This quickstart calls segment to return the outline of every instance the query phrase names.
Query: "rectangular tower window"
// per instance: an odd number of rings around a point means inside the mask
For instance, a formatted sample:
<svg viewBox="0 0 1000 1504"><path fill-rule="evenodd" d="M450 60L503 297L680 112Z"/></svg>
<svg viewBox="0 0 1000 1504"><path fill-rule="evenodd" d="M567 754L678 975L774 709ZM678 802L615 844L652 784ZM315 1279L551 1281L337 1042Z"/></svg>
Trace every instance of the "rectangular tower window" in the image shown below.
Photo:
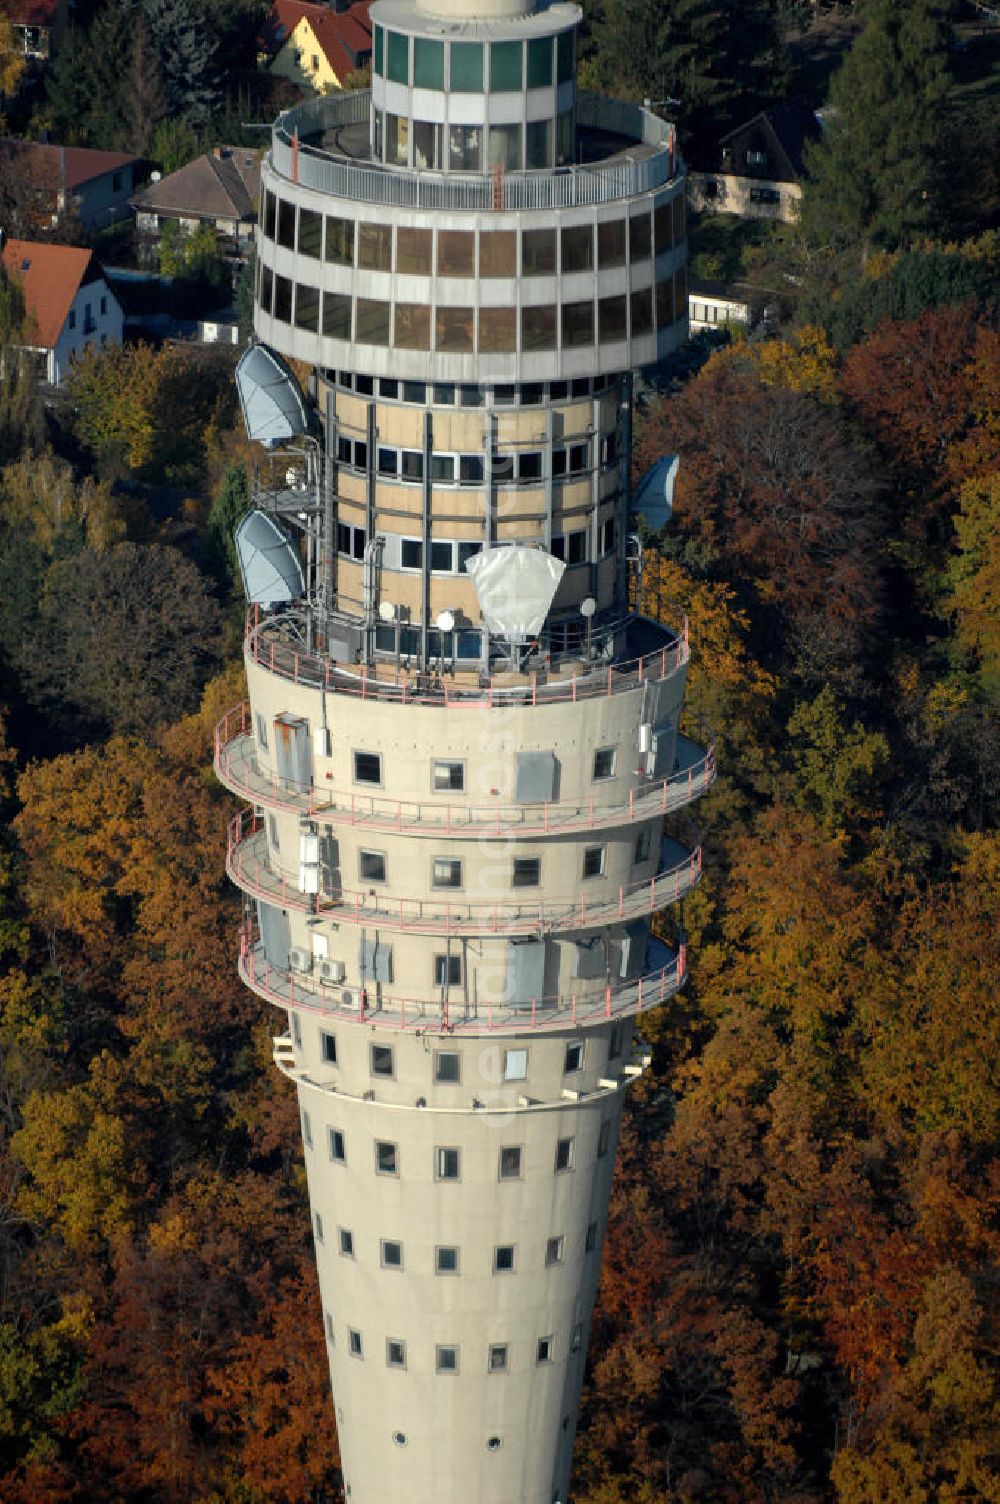
<svg viewBox="0 0 1000 1504"><path fill-rule="evenodd" d="M289 249L294 249L296 207L294 203L289 201L278 200L278 232L277 237L279 245Z"/></svg>
<svg viewBox="0 0 1000 1504"><path fill-rule="evenodd" d="M348 1331L348 1349L351 1356L359 1358L363 1358L363 1344L362 1335L358 1330L349 1328Z"/></svg>
<svg viewBox="0 0 1000 1504"><path fill-rule="evenodd" d="M624 265L626 258L626 226L623 218L597 224L598 265L601 270Z"/></svg>
<svg viewBox="0 0 1000 1504"><path fill-rule="evenodd" d="M354 1258L354 1244L353 1233L349 1230L341 1227L338 1231L338 1236L339 1250L342 1256Z"/></svg>
<svg viewBox="0 0 1000 1504"><path fill-rule="evenodd" d="M539 1339L536 1352L536 1360L539 1365L553 1361L554 1341L553 1336L549 1335Z"/></svg>
<svg viewBox="0 0 1000 1504"><path fill-rule="evenodd" d="M521 41L492 42L490 49L490 92L509 92L522 90L523 45Z"/></svg>
<svg viewBox="0 0 1000 1504"><path fill-rule="evenodd" d="M321 1214L317 1212L314 1216L314 1220L315 1238L318 1243L324 1242L324 1229Z"/></svg>
<svg viewBox="0 0 1000 1504"><path fill-rule="evenodd" d="M401 1269L403 1265L403 1257L402 1244L397 1240L390 1240L382 1239L381 1244L381 1262L383 1267L391 1269Z"/></svg>
<svg viewBox="0 0 1000 1504"><path fill-rule="evenodd" d="M435 1081L443 1083L459 1083L461 1079L461 1056L459 1052L445 1051L437 1051L434 1056L435 1066Z"/></svg>
<svg viewBox="0 0 1000 1504"><path fill-rule="evenodd" d="M588 1223L585 1239L585 1252L592 1252L596 1249L598 1225L596 1221Z"/></svg>
<svg viewBox="0 0 1000 1504"><path fill-rule="evenodd" d="M398 1151L397 1146L394 1142L377 1140L375 1144L376 1172L380 1174L394 1176L398 1174Z"/></svg>
<svg viewBox="0 0 1000 1504"><path fill-rule="evenodd" d="M522 231L522 276L540 275L554 275L556 268L556 231L552 229L539 229Z"/></svg>
<svg viewBox="0 0 1000 1504"><path fill-rule="evenodd" d="M335 1334L333 1316L329 1313L325 1313L324 1319L325 1323L326 1337L328 1342L331 1346L335 1345Z"/></svg>
<svg viewBox="0 0 1000 1504"><path fill-rule="evenodd" d="M381 755L362 751L354 751L354 781L373 784L381 784L382 779L381 770Z"/></svg>
<svg viewBox="0 0 1000 1504"><path fill-rule="evenodd" d="M553 72L553 41L551 37L529 39L527 46L527 88L545 87L551 85Z"/></svg>
<svg viewBox="0 0 1000 1504"><path fill-rule="evenodd" d="M395 346L404 349L430 351L430 307L425 304L397 303L395 307Z"/></svg>
<svg viewBox="0 0 1000 1504"><path fill-rule="evenodd" d="M479 275L483 278L512 278L516 276L517 240L515 231L482 231L479 237Z"/></svg>
<svg viewBox="0 0 1000 1504"><path fill-rule="evenodd" d="M564 1065L564 1074L572 1074L577 1072L582 1068L584 1060L584 1046L582 1042L572 1042L566 1046Z"/></svg>
<svg viewBox="0 0 1000 1504"><path fill-rule="evenodd" d="M375 223L363 222L358 226L359 240L359 252L358 263L360 268L383 271L390 271L392 267L392 226Z"/></svg>
<svg viewBox="0 0 1000 1504"><path fill-rule="evenodd" d="M460 1177L460 1152L458 1148L446 1147L438 1147L435 1151L435 1178L440 1181L457 1181Z"/></svg>
<svg viewBox="0 0 1000 1504"><path fill-rule="evenodd" d="M560 239L560 254L561 270L564 275L591 270L593 266L593 229L591 224L562 227Z"/></svg>
<svg viewBox="0 0 1000 1504"><path fill-rule="evenodd" d="M361 849L359 853L359 875L361 880L365 882L386 882L386 862L385 853Z"/></svg>
<svg viewBox="0 0 1000 1504"><path fill-rule="evenodd" d="M561 1235L547 1239L545 1260L546 1266L552 1266L563 1262L564 1256L564 1239Z"/></svg>
<svg viewBox="0 0 1000 1504"><path fill-rule="evenodd" d="M389 30L386 34L387 48L387 77L391 80L405 84L409 83L409 36Z"/></svg>
<svg viewBox="0 0 1000 1504"><path fill-rule="evenodd" d="M592 779L598 781L613 777L616 769L616 747L606 747L595 750Z"/></svg>
<svg viewBox="0 0 1000 1504"><path fill-rule="evenodd" d="M303 1111L302 1116L302 1128L303 1140L306 1147L311 1149L313 1145L311 1126L311 1121L308 1112Z"/></svg>
<svg viewBox="0 0 1000 1504"><path fill-rule="evenodd" d="M296 285L294 326L309 332L317 332L319 323L320 293L318 288L303 284Z"/></svg>
<svg viewBox="0 0 1000 1504"><path fill-rule="evenodd" d="M432 230L400 226L397 231L397 272L426 276L431 275L432 265Z"/></svg>
<svg viewBox="0 0 1000 1504"><path fill-rule="evenodd" d="M322 255L323 217L319 212L302 207L299 212L298 245L299 253L317 259Z"/></svg>
<svg viewBox="0 0 1000 1504"><path fill-rule="evenodd" d="M506 1372L508 1367L508 1348L506 1344L491 1344L489 1348L488 1367L490 1372Z"/></svg>
<svg viewBox="0 0 1000 1504"><path fill-rule="evenodd" d="M515 1245L497 1245L494 1252L494 1272L499 1273L514 1272L515 1266Z"/></svg>
<svg viewBox="0 0 1000 1504"><path fill-rule="evenodd" d="M444 46L442 41L421 37L414 38L413 80L415 86L435 90L444 90Z"/></svg>
<svg viewBox="0 0 1000 1504"><path fill-rule="evenodd" d="M480 170L482 154L482 127L477 125L458 125L454 124L449 127L449 165L452 170L471 172Z"/></svg>
<svg viewBox="0 0 1000 1504"><path fill-rule="evenodd" d="M481 43L452 41L450 48L450 84L452 92L483 92L483 48Z"/></svg>
<svg viewBox="0 0 1000 1504"><path fill-rule="evenodd" d="M515 858L513 861L512 886L516 888L538 886L540 882L540 858Z"/></svg>
<svg viewBox="0 0 1000 1504"><path fill-rule="evenodd" d="M659 256L671 249L673 244L672 229L672 213L670 201L665 201L654 207L653 220L656 256Z"/></svg>
<svg viewBox="0 0 1000 1504"><path fill-rule="evenodd" d="M512 306L501 308L489 308L481 307L479 313L479 342L478 346L480 353L512 353L516 349L517 321L516 309Z"/></svg>
<svg viewBox="0 0 1000 1504"><path fill-rule="evenodd" d="M439 170L442 166L442 142L443 128L440 123L416 120L412 122L413 142L413 166L419 169ZM397 260L397 269L401 269L399 265ZM429 270L424 274L430 275Z"/></svg>
<svg viewBox="0 0 1000 1504"><path fill-rule="evenodd" d="M624 1023L616 1023L611 1030L609 1038L609 1060L613 1060L621 1057L624 1048L625 1028Z"/></svg>
<svg viewBox="0 0 1000 1504"><path fill-rule="evenodd" d="M436 310L435 348L438 352L453 353L471 353L473 348L474 309L468 306L458 307L439 307Z"/></svg>
<svg viewBox="0 0 1000 1504"><path fill-rule="evenodd" d="M649 260L652 248L652 233L651 218L648 212L641 212L632 216L629 221L629 256L631 261Z"/></svg>
<svg viewBox="0 0 1000 1504"><path fill-rule="evenodd" d="M438 1246L435 1251L435 1263L436 1273L440 1275L449 1274L459 1274L459 1251L457 1247L451 1246Z"/></svg>
<svg viewBox="0 0 1000 1504"><path fill-rule="evenodd" d="M449 1345L438 1345L436 1349L436 1369L438 1373L454 1374L458 1372L459 1364L459 1350L457 1346Z"/></svg>
<svg viewBox="0 0 1000 1504"><path fill-rule="evenodd" d="M341 1129L329 1128L329 1156L332 1161L338 1163L346 1163L345 1135Z"/></svg>
<svg viewBox="0 0 1000 1504"><path fill-rule="evenodd" d="M674 286L672 277L659 282L656 287L656 323L658 329L666 328L673 322L674 314Z"/></svg>
<svg viewBox="0 0 1000 1504"><path fill-rule="evenodd" d="M611 1123L609 1119L605 1119L600 1123L597 1151L597 1157L604 1157L608 1152L610 1145L611 1127Z"/></svg>
<svg viewBox="0 0 1000 1504"><path fill-rule="evenodd" d="M522 1167L522 1149L520 1145L501 1147L499 1162L499 1180L521 1179Z"/></svg>
<svg viewBox="0 0 1000 1504"><path fill-rule="evenodd" d="M336 216L327 216L325 230L325 258L327 262L351 266L354 260L354 236L355 226L354 221Z"/></svg>
<svg viewBox="0 0 1000 1504"><path fill-rule="evenodd" d="M439 275L446 276L472 277L475 273L475 234L469 231L441 230L438 234L438 247L437 262Z"/></svg>
<svg viewBox="0 0 1000 1504"><path fill-rule="evenodd" d="M275 274L274 283L273 317L283 322L290 323L292 315L292 284L289 279Z"/></svg>
<svg viewBox="0 0 1000 1504"><path fill-rule="evenodd" d="M406 1351L405 1344L402 1340L389 1338L386 1345L386 1361L388 1367L401 1369L406 1367Z"/></svg>
<svg viewBox="0 0 1000 1504"><path fill-rule="evenodd" d="M391 303L365 299L357 299L356 339L358 343L377 345L388 345L390 341L390 319Z"/></svg>
<svg viewBox="0 0 1000 1504"><path fill-rule="evenodd" d="M489 130L489 168L501 167L511 171L519 170L521 165L521 126L517 124L492 125Z"/></svg>
<svg viewBox="0 0 1000 1504"><path fill-rule="evenodd" d="M557 82L561 83L570 81L575 76L575 34L572 28L559 33L557 37Z"/></svg>
<svg viewBox="0 0 1000 1504"><path fill-rule="evenodd" d="M385 120L385 160L392 165L408 166L409 152L410 119L386 111Z"/></svg>
<svg viewBox="0 0 1000 1504"><path fill-rule="evenodd" d="M552 165L552 133L553 123L550 119L527 122L525 140L526 160L525 165L528 170L543 169Z"/></svg>
<svg viewBox="0 0 1000 1504"><path fill-rule="evenodd" d="M325 292L323 296L323 318L322 331L325 336L346 341L351 340L352 300L348 294Z"/></svg>
<svg viewBox="0 0 1000 1504"><path fill-rule="evenodd" d="M521 340L522 348L525 352L556 349L557 344L556 309L553 304L534 306L524 306L521 310Z"/></svg>
<svg viewBox="0 0 1000 1504"><path fill-rule="evenodd" d="M432 781L434 791L438 792L449 791L462 791L465 786L465 765L463 761L435 760L433 764Z"/></svg>
<svg viewBox="0 0 1000 1504"><path fill-rule="evenodd" d="M573 1168L575 1142L572 1137L557 1140L555 1159L555 1173L560 1173Z"/></svg>
<svg viewBox="0 0 1000 1504"><path fill-rule="evenodd" d="M649 860L651 849L651 831L648 826L638 833L635 843L634 862L639 865Z"/></svg>
<svg viewBox="0 0 1000 1504"><path fill-rule="evenodd" d="M652 333L653 322L652 313L652 292L649 288L631 291L631 333L634 338Z"/></svg>
<svg viewBox="0 0 1000 1504"><path fill-rule="evenodd" d="M457 889L462 887L462 863L460 859L444 858L434 858L432 864L432 887Z"/></svg>
<svg viewBox="0 0 1000 1504"><path fill-rule="evenodd" d="M624 294L598 299L598 329L600 342L607 343L625 339L627 335L627 311L626 298Z"/></svg>
<svg viewBox="0 0 1000 1504"><path fill-rule="evenodd" d="M563 304L561 308L561 333L563 348L574 348L589 345L594 342L593 304L590 300Z"/></svg>
<svg viewBox="0 0 1000 1504"><path fill-rule="evenodd" d="M371 1049L371 1075L390 1079L394 1073L393 1050L391 1046L372 1044Z"/></svg>
<svg viewBox="0 0 1000 1504"><path fill-rule="evenodd" d="M503 1079L507 1081L526 1080L528 1071L528 1051L524 1049L509 1049L504 1051Z"/></svg>
<svg viewBox="0 0 1000 1504"><path fill-rule="evenodd" d="M601 846L587 847L584 852L582 877L586 879L603 876L605 871L605 848Z"/></svg>
<svg viewBox="0 0 1000 1504"><path fill-rule="evenodd" d="M439 954L434 956L434 973L435 987L449 987L461 985L462 975L462 961L460 955L453 955Z"/></svg>
<svg viewBox="0 0 1000 1504"><path fill-rule="evenodd" d="M336 1036L325 1031L321 1031L322 1056L324 1063L337 1065L337 1051Z"/></svg>

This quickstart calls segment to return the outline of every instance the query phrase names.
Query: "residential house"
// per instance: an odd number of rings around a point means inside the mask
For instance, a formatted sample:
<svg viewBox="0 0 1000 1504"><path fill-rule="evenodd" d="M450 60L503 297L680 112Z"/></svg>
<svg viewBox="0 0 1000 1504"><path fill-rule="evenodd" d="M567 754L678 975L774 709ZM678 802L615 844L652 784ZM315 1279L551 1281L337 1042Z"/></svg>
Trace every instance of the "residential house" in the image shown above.
<svg viewBox="0 0 1000 1504"><path fill-rule="evenodd" d="M30 328L24 347L39 356L45 379L53 386L64 382L73 358L92 345L121 344L124 319L121 308L94 253L88 249L42 242L12 239L5 242L0 258L7 274L21 285Z"/></svg>
<svg viewBox="0 0 1000 1504"><path fill-rule="evenodd" d="M803 150L807 141L818 138L820 128L813 111L803 101L793 101L762 112L720 139L714 171L689 171L687 182L689 209L701 213L729 213L745 218L764 218L791 223L798 217L804 174Z"/></svg>
<svg viewBox="0 0 1000 1504"><path fill-rule="evenodd" d="M191 234L204 224L212 225L218 234L232 243L238 254L245 254L253 242L260 191L260 161L258 152L251 148L219 146L164 178L153 180L132 199L139 231L158 236L165 223L174 222Z"/></svg>
<svg viewBox="0 0 1000 1504"><path fill-rule="evenodd" d="M45 62L53 56L65 32L68 16L68 0L6 0L3 9L12 26L15 44L25 57L32 61Z"/></svg>
<svg viewBox="0 0 1000 1504"><path fill-rule="evenodd" d="M343 87L350 74L370 63L372 52L372 25L369 15L370 0L359 0L341 9L299 0L277 0L263 31L262 49L271 73L318 92Z"/></svg>
<svg viewBox="0 0 1000 1504"><path fill-rule="evenodd" d="M0 166L21 202L23 224L2 226L3 229L51 228L67 217L75 217L86 230L102 229L131 217L130 199L142 178L143 159L132 154L25 141L0 137Z"/></svg>

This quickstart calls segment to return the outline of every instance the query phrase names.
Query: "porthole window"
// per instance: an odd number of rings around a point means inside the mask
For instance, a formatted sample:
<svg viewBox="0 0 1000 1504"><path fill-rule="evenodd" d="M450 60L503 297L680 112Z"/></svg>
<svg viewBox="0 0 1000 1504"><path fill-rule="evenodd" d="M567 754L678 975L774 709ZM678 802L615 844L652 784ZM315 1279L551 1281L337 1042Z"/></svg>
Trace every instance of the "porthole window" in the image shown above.
<svg viewBox="0 0 1000 1504"><path fill-rule="evenodd" d="M492 1451L496 1451L500 1449L502 1445L502 1436L495 1434L488 1437L486 1445L488 1450Z"/></svg>
<svg viewBox="0 0 1000 1504"><path fill-rule="evenodd" d="M393 1432L392 1437L393 1443L399 1447L406 1447L408 1439L405 1433L398 1430Z"/></svg>

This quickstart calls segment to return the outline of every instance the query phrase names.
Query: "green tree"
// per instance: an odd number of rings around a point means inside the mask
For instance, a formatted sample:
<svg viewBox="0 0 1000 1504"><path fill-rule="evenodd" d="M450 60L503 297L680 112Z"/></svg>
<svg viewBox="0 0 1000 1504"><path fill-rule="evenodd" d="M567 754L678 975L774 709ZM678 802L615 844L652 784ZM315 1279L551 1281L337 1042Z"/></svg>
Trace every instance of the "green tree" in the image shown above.
<svg viewBox="0 0 1000 1504"><path fill-rule="evenodd" d="M948 91L947 36L943 9L937 0L865 0L865 27L832 80L825 126L821 139L806 148L807 179L801 222L808 237L821 242L854 241L863 245L893 248L912 241L933 222L932 193L941 108Z"/></svg>
<svg viewBox="0 0 1000 1504"><path fill-rule="evenodd" d="M831 687L826 684L812 701L799 702L788 723L789 748L796 775L796 802L819 817L825 829L832 833L846 829L860 813L867 822L878 816L878 785L890 759L889 743L881 733L868 731L859 720L849 724L846 710Z"/></svg>
<svg viewBox="0 0 1000 1504"><path fill-rule="evenodd" d="M209 125L213 114L221 102L216 56L219 44L203 18L201 7L192 4L190 0L142 0L142 8L159 62L167 108L170 116L183 120L194 132L203 132Z"/></svg>
<svg viewBox="0 0 1000 1504"><path fill-rule="evenodd" d="M216 231L210 223L202 225L194 232L187 232L177 222L168 222L162 226L158 249L160 270L163 274L210 289L220 298L229 298L232 290L232 279L229 267L220 249Z"/></svg>
<svg viewBox="0 0 1000 1504"><path fill-rule="evenodd" d="M207 522L212 552L213 571L232 595L240 594L241 582L233 535L236 525L251 505L249 477L243 464L229 464L215 493Z"/></svg>

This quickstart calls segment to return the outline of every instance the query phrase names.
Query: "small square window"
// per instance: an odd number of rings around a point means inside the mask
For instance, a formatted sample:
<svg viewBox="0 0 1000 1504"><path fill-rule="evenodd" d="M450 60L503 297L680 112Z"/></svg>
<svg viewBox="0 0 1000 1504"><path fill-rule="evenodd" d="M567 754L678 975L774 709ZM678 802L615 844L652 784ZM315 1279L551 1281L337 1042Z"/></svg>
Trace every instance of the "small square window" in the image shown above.
<svg viewBox="0 0 1000 1504"><path fill-rule="evenodd" d="M549 1335L539 1339L537 1344L536 1361L540 1364L553 1362L554 1342L553 1336Z"/></svg>
<svg viewBox="0 0 1000 1504"><path fill-rule="evenodd" d="M296 1013L292 1015L292 1033L294 1044L296 1049L301 1050L302 1046L301 1023L299 1015Z"/></svg>
<svg viewBox="0 0 1000 1504"><path fill-rule="evenodd" d="M380 784L382 780L381 763L381 755L372 753L355 751L354 756L354 778L356 782Z"/></svg>
<svg viewBox="0 0 1000 1504"><path fill-rule="evenodd" d="M594 755L593 780L597 781L608 778L613 777L615 773L616 755L616 748L611 747L597 749Z"/></svg>
<svg viewBox="0 0 1000 1504"><path fill-rule="evenodd" d="M461 761L454 761L436 760L433 765L433 791L462 791L465 786L465 764Z"/></svg>
<svg viewBox="0 0 1000 1504"><path fill-rule="evenodd" d="M457 1346L447 1345L438 1345L436 1349L436 1369L438 1373L457 1373L459 1365L459 1350Z"/></svg>
<svg viewBox="0 0 1000 1504"><path fill-rule="evenodd" d="M459 1083L461 1079L461 1056L458 1052L444 1051L437 1051L435 1055L435 1081L445 1083Z"/></svg>
<svg viewBox="0 0 1000 1504"><path fill-rule="evenodd" d="M359 873L361 881L370 882L386 882L386 860L385 853L361 849L359 853Z"/></svg>
<svg viewBox="0 0 1000 1504"><path fill-rule="evenodd" d="M497 1245L494 1251L494 1272L499 1273L513 1272L515 1268L515 1245Z"/></svg>
<svg viewBox="0 0 1000 1504"><path fill-rule="evenodd" d="M327 1341L331 1346L335 1345L335 1334L333 1317L329 1313L325 1313L324 1320Z"/></svg>
<svg viewBox="0 0 1000 1504"><path fill-rule="evenodd" d="M585 1239L585 1252L592 1252L596 1249L598 1225L596 1221L588 1224Z"/></svg>
<svg viewBox="0 0 1000 1504"><path fill-rule="evenodd" d="M508 1367L508 1348L506 1344L490 1344L489 1351L488 1366L490 1372L506 1372Z"/></svg>
<svg viewBox="0 0 1000 1504"><path fill-rule="evenodd" d="M462 977L462 959L460 955L448 955L440 954L434 956L434 971L435 987L448 987L461 985Z"/></svg>
<svg viewBox="0 0 1000 1504"><path fill-rule="evenodd" d="M339 1249L342 1256L354 1258L354 1244L353 1233L349 1230L341 1227L338 1232Z"/></svg>
<svg viewBox="0 0 1000 1504"><path fill-rule="evenodd" d="M261 751L267 751L268 747L267 724L263 716L259 712L256 715L256 730L258 746Z"/></svg>
<svg viewBox="0 0 1000 1504"><path fill-rule="evenodd" d="M564 1064L564 1074L571 1074L582 1069L584 1058L584 1044L580 1042L574 1042L567 1045Z"/></svg>
<svg viewBox="0 0 1000 1504"><path fill-rule="evenodd" d="M377 1045L371 1045L371 1073L376 1076L385 1077L393 1077L394 1071L393 1050L391 1046Z"/></svg>
<svg viewBox="0 0 1000 1504"><path fill-rule="evenodd" d="M322 1056L324 1063L337 1065L337 1049L335 1036L325 1031L321 1031L322 1052Z"/></svg>
<svg viewBox="0 0 1000 1504"><path fill-rule="evenodd" d="M406 569L417 570L422 568L423 562L423 545L420 540L403 538L401 542L401 568Z"/></svg>
<svg viewBox="0 0 1000 1504"><path fill-rule="evenodd" d="M639 832L636 838L634 860L636 864L644 863L649 860L651 849L651 830L647 827Z"/></svg>
<svg viewBox="0 0 1000 1504"><path fill-rule="evenodd" d="M546 1245L545 1265L550 1266L562 1263L564 1258L564 1238L560 1236L548 1238Z"/></svg>
<svg viewBox="0 0 1000 1504"><path fill-rule="evenodd" d="M607 1154L610 1146L611 1127L611 1123L609 1119L603 1119L600 1123L597 1151L597 1156L602 1157Z"/></svg>
<svg viewBox="0 0 1000 1504"><path fill-rule="evenodd" d="M531 887L538 886L540 882L540 858L514 858L513 863L512 887Z"/></svg>
<svg viewBox="0 0 1000 1504"><path fill-rule="evenodd" d="M446 888L457 889L462 887L462 863L460 859L444 858L434 858L432 864L432 887L437 888Z"/></svg>
<svg viewBox="0 0 1000 1504"><path fill-rule="evenodd" d="M504 1051L503 1077L505 1081L525 1080L527 1076L528 1062L528 1051L524 1049L512 1049Z"/></svg>
<svg viewBox="0 0 1000 1504"><path fill-rule="evenodd" d="M302 1111L302 1130L303 1140L306 1147L311 1149L313 1145L311 1126L311 1121L308 1112Z"/></svg>
<svg viewBox="0 0 1000 1504"><path fill-rule="evenodd" d="M376 1141L375 1147L376 1167L377 1173L387 1175L398 1175L398 1153L396 1144L388 1141Z"/></svg>
<svg viewBox="0 0 1000 1504"><path fill-rule="evenodd" d="M444 1147L438 1147L435 1152L435 1176L438 1181L451 1181L460 1179L460 1152L458 1148Z"/></svg>
<svg viewBox="0 0 1000 1504"><path fill-rule="evenodd" d="M452 1246L438 1246L435 1252L435 1266L437 1274L459 1274L459 1248Z"/></svg>
<svg viewBox="0 0 1000 1504"><path fill-rule="evenodd" d="M386 1345L386 1361L388 1367L401 1369L406 1367L406 1349L405 1344L402 1340L389 1338Z"/></svg>
<svg viewBox="0 0 1000 1504"><path fill-rule="evenodd" d="M340 1163L346 1163L346 1150L344 1133L341 1129L330 1128L328 1141L329 1147L329 1156L332 1161Z"/></svg>
<svg viewBox="0 0 1000 1504"><path fill-rule="evenodd" d="M583 863L583 878L587 879L605 875L605 848L601 846L585 848Z"/></svg>
<svg viewBox="0 0 1000 1504"><path fill-rule="evenodd" d="M350 1355L359 1358L363 1357L363 1346L362 1335L358 1330L348 1328L348 1348Z"/></svg>
<svg viewBox="0 0 1000 1504"><path fill-rule="evenodd" d="M314 1216L314 1223L315 1237L316 1241L320 1243L324 1242L324 1231L322 1217L317 1211Z"/></svg>
<svg viewBox="0 0 1000 1504"><path fill-rule="evenodd" d="M574 1139L570 1137L558 1140L555 1157L555 1172L557 1173L571 1169L574 1162Z"/></svg>
<svg viewBox="0 0 1000 1504"><path fill-rule="evenodd" d="M383 1267L391 1269L401 1269L403 1265L403 1257L402 1244L397 1240L383 1240L381 1242L381 1262Z"/></svg>
<svg viewBox="0 0 1000 1504"><path fill-rule="evenodd" d="M499 1177L502 1180L517 1179L521 1178L522 1154L521 1146L503 1146L500 1151L499 1170Z"/></svg>

